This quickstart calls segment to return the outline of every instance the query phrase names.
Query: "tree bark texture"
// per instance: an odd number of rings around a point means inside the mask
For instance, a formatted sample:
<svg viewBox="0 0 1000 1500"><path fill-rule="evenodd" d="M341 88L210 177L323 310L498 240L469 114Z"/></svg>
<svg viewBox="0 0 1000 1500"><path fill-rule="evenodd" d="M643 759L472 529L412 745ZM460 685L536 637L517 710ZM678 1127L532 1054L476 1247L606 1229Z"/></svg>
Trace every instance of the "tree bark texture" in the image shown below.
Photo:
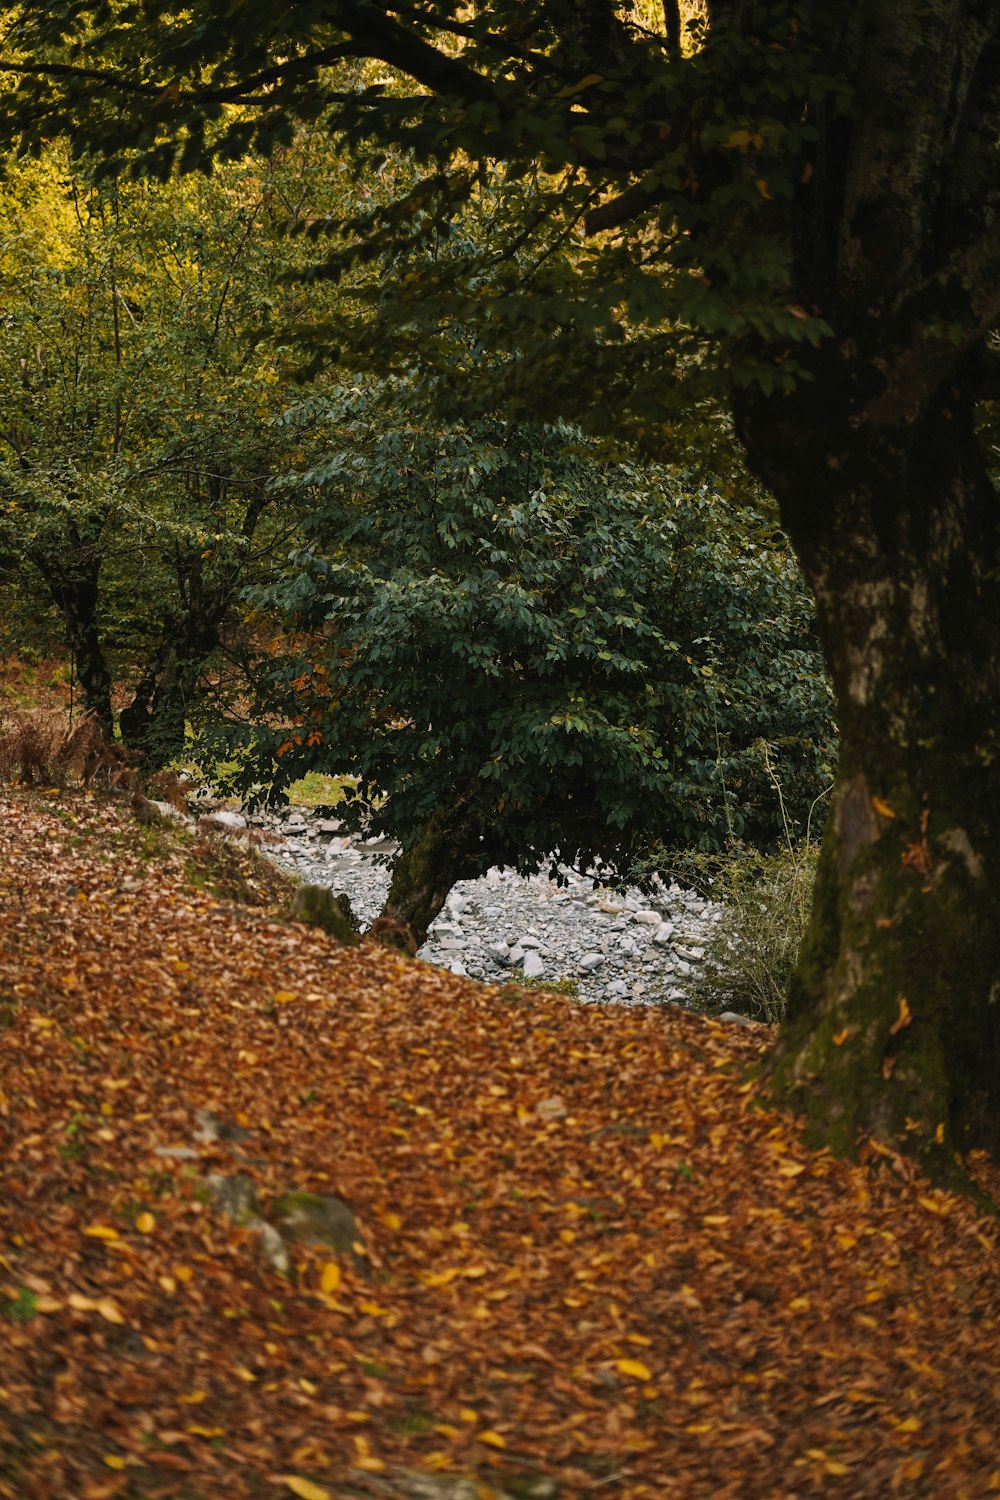
<svg viewBox="0 0 1000 1500"><path fill-rule="evenodd" d="M902 1146L945 1175L956 1152L979 1146L1000 1157L1000 569L1000 506L981 457L970 398L957 383L942 390L912 422L894 425L860 415L849 395L869 382L844 364L837 399L830 399L831 377L743 416L742 430L751 458L780 501L783 519L814 592L826 656L837 689L842 735L838 783L820 863L814 911L770 1073L773 1096L805 1111L811 1138L850 1152L862 1130Z"/></svg>
<svg viewBox="0 0 1000 1500"><path fill-rule="evenodd" d="M426 940L429 927L443 907L455 882L480 875L488 858L483 852L481 841L472 832L466 813L466 803L461 799L432 818L417 840L401 851L394 865L389 890L383 908L368 934L388 946L414 953Z"/></svg>

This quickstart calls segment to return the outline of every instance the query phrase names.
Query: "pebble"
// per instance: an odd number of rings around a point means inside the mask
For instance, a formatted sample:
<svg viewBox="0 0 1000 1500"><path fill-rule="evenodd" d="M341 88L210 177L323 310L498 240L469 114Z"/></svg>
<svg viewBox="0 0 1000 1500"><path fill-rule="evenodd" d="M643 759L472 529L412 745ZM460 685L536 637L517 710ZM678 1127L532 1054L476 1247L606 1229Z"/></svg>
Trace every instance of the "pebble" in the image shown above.
<svg viewBox="0 0 1000 1500"><path fill-rule="evenodd" d="M562 866L558 882L543 874L523 878L510 869L493 868L479 879L455 885L418 956L453 973L501 984L510 982L517 970L526 978L575 981L582 1001L627 1004L686 1003L686 986L704 956L705 941L721 915L720 908L693 892L662 880L650 891L608 889L597 879ZM389 862L396 847L390 840L347 836L335 818L297 811L291 815L267 814L264 826L281 840L267 845L268 855L299 878L346 893L362 927L369 925L381 908L389 885Z"/></svg>

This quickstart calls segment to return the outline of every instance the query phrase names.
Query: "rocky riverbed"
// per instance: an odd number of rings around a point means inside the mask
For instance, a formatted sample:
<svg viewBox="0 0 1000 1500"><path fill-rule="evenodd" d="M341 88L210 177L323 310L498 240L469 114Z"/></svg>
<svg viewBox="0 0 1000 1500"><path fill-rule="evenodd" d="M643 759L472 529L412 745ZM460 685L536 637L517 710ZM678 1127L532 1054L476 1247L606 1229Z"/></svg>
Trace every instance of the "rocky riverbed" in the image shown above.
<svg viewBox="0 0 1000 1500"><path fill-rule="evenodd" d="M563 884L540 874L526 879L509 870L491 869L483 878L456 884L418 956L452 971L495 983L522 976L543 981L575 980L582 1000L636 1004L686 1001L690 981L702 959L705 939L721 915L719 907L674 883L660 882L654 892L616 891L572 870L561 870ZM285 809L275 813L249 815L223 810L208 810L208 818L233 831L256 828L266 837L268 854L296 877L346 894L362 927L372 922L384 901L395 844L346 834L339 819L322 810Z"/></svg>

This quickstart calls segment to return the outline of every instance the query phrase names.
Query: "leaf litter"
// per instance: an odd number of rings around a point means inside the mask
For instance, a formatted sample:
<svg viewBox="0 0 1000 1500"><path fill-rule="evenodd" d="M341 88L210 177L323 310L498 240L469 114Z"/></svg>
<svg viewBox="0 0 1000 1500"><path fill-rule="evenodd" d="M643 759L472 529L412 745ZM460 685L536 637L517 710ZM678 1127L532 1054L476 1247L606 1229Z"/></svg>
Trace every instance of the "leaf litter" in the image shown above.
<svg viewBox="0 0 1000 1500"><path fill-rule="evenodd" d="M186 883L184 848L164 835L155 849L121 804L82 794L7 797L0 822L0 1497L146 1500L156 1497L508 1497L707 1497L977 1497L1000 1493L1000 1352L996 1222L963 1198L933 1189L908 1162L871 1144L854 1165L802 1146L793 1117L760 1107L750 1070L769 1042L765 1027L731 1028L672 1009L586 1008L558 995L488 988L368 945L344 949L268 907L226 902ZM216 1211L203 1188L211 1174L248 1177L264 1220L287 1193L334 1196L351 1206L360 1238L348 1253L290 1238L288 1275L276 1272L255 1226Z"/></svg>

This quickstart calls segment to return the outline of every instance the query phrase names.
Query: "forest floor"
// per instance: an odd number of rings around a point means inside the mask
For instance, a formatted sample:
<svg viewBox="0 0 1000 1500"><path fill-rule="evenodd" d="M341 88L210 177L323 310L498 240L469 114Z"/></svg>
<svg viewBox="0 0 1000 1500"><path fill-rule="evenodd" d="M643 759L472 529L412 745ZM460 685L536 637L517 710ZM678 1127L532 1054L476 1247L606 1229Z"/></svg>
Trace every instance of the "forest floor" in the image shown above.
<svg viewBox="0 0 1000 1500"><path fill-rule="evenodd" d="M1000 1494L1000 1294L997 1223L964 1199L931 1188L904 1159L869 1145L856 1165L802 1147L793 1118L759 1106L751 1072L769 1033L714 1023L675 1010L584 1007L563 996L491 988L367 946L343 947L281 915L279 890L241 876L229 858L136 821L125 803L79 792L9 793L0 803L0 1496L14 1500L146 1500L300 1496L302 1500L618 1500L906 1496L951 1500ZM288 1237L292 1265L280 1275L258 1230L225 1213L204 1187L209 1174L251 1185L265 1220L279 1223L289 1191L345 1200L356 1217L356 1240L340 1248Z"/></svg>

